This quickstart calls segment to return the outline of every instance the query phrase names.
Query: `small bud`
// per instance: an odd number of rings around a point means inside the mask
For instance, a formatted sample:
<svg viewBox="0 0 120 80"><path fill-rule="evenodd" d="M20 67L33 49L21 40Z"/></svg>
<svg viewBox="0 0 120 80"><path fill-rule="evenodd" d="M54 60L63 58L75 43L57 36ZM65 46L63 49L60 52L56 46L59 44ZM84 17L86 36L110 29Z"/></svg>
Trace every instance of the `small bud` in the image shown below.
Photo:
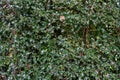
<svg viewBox="0 0 120 80"><path fill-rule="evenodd" d="M60 16L59 20L62 22L65 20L65 16Z"/></svg>

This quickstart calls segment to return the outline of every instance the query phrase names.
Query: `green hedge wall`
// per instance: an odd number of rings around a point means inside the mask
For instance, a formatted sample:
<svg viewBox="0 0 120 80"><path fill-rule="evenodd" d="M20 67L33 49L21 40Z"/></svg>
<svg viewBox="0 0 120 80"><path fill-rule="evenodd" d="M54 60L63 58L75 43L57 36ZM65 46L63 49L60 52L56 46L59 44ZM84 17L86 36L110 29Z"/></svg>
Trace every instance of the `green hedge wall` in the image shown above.
<svg viewBox="0 0 120 80"><path fill-rule="evenodd" d="M0 80L119 80L120 78L120 8L120 4L119 0L7 0L1 0L0 3Z"/></svg>

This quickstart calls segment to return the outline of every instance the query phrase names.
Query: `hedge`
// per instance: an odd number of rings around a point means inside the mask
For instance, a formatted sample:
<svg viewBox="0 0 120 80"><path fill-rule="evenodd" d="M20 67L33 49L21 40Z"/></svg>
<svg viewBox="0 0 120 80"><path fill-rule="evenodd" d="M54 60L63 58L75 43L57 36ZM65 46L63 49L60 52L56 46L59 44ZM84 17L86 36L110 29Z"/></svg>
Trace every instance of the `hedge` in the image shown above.
<svg viewBox="0 0 120 80"><path fill-rule="evenodd" d="M60 0L5 0L1 0L0 3L0 79L3 80L119 80L120 78L120 1L118 0Z"/></svg>

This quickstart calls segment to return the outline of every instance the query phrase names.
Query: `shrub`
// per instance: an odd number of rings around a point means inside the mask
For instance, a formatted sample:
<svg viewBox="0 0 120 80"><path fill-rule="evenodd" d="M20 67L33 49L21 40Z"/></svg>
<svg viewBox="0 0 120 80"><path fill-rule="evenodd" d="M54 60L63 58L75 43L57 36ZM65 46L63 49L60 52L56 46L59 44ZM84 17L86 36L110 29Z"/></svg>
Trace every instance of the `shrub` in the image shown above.
<svg viewBox="0 0 120 80"><path fill-rule="evenodd" d="M29 80L27 79L34 80L79 80L83 79L88 80L99 80L103 79L108 80L116 80L120 78L120 48L120 23L119 19L120 15L119 13L120 9L118 2L115 0L69 0L19 0L2 0L0 3L0 43L0 78L4 80Z"/></svg>

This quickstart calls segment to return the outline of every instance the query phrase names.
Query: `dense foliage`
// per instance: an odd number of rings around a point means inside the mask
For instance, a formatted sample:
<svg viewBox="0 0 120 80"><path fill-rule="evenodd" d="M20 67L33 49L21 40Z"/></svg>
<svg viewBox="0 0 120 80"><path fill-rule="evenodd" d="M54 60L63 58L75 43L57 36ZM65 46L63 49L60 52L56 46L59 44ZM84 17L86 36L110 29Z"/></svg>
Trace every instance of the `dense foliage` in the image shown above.
<svg viewBox="0 0 120 80"><path fill-rule="evenodd" d="M0 80L58 80L116 80L120 79L120 7L119 0L104 0L8 0L10 1L5 0L1 0L0 3Z"/></svg>

